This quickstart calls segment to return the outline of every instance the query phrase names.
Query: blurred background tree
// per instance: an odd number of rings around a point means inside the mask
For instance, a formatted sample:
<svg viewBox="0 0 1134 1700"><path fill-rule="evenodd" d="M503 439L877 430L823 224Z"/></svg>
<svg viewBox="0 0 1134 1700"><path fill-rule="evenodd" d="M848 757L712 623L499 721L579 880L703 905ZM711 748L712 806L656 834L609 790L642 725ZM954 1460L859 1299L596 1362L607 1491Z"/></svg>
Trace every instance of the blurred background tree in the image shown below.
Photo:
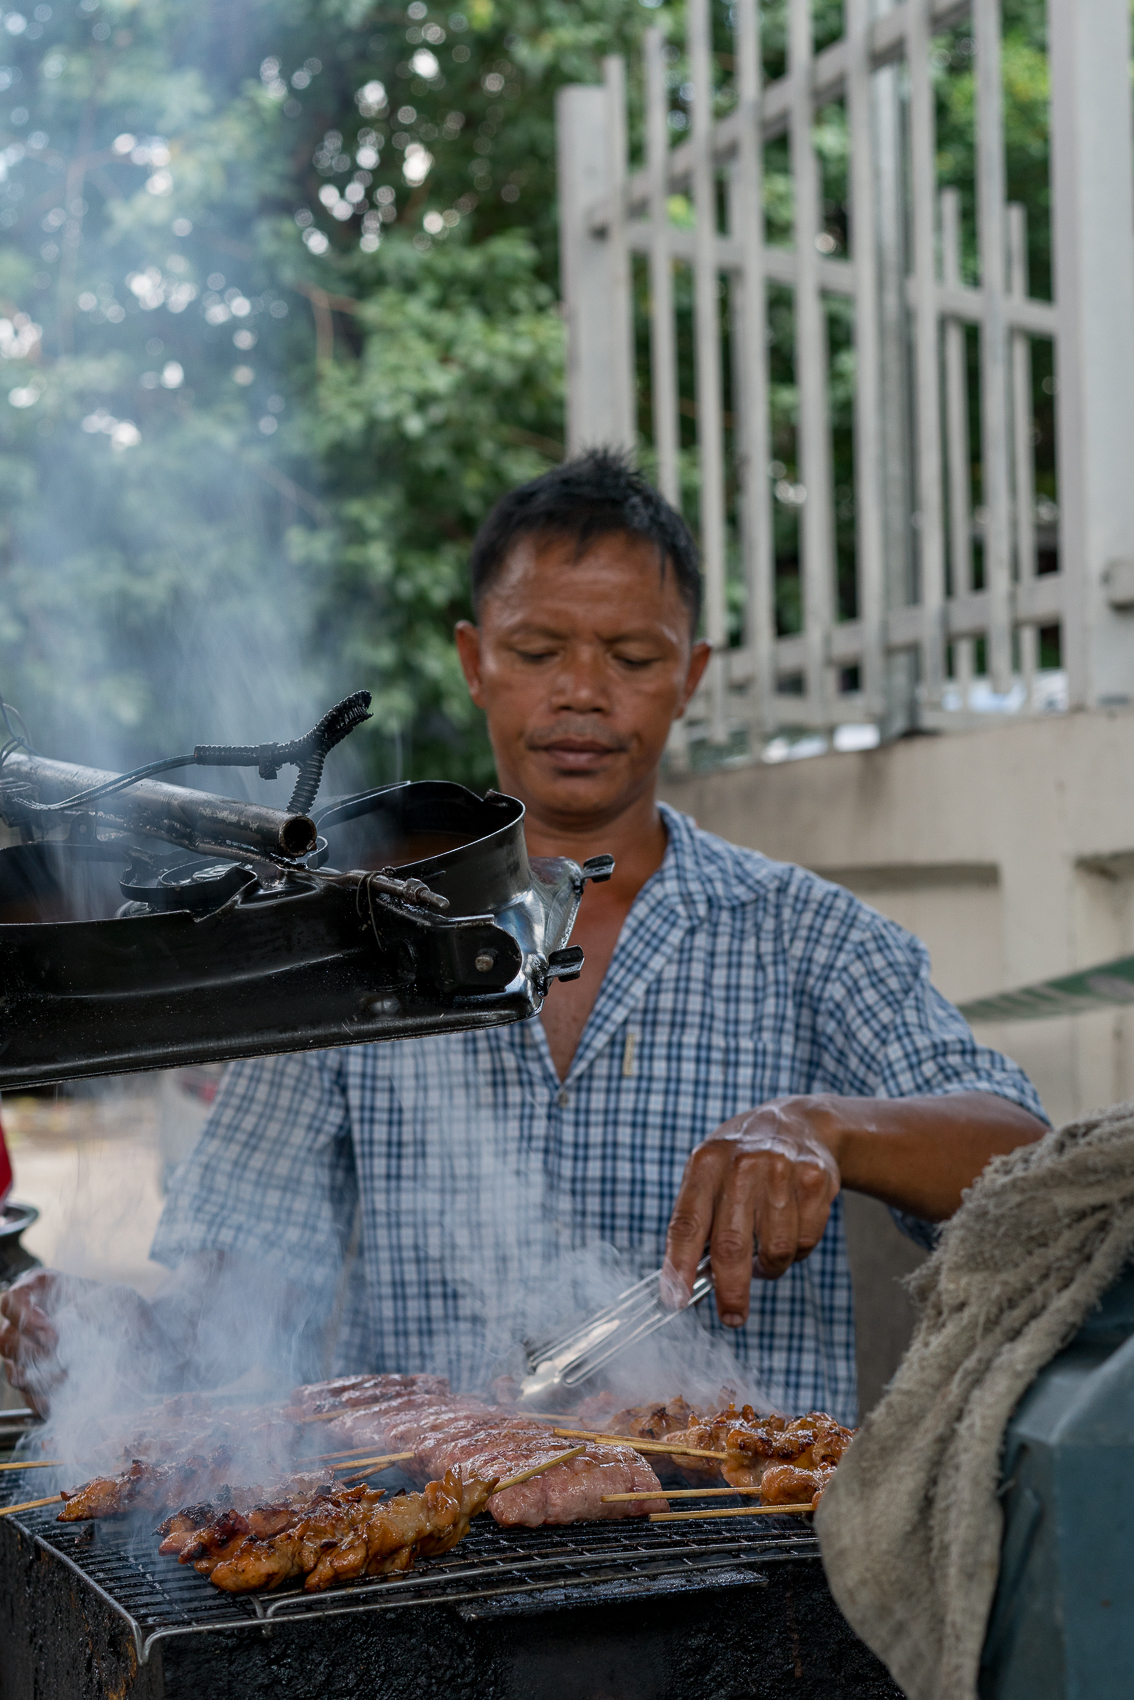
<svg viewBox="0 0 1134 1700"><path fill-rule="evenodd" d="M500 492L562 458L562 327L556 304L553 92L559 81L596 78L602 52L629 45L645 15L636 0L471 1L465 11L308 0L59 0L0 15L0 688L21 707L44 751L125 764L202 739L286 736L330 697L363 684L375 691L378 735L357 741L368 778L449 774L488 783L491 758L458 676L449 631L467 609L463 562L474 530Z"/></svg>
<svg viewBox="0 0 1134 1700"><path fill-rule="evenodd" d="M651 21L668 31L674 139L689 123L683 4L632 0L428 0L378 7L359 0L149 0L0 0L0 689L22 708L45 752L126 765L202 740L280 737L301 729L329 699L365 684L376 695L376 725L344 749L340 782L448 775L488 784L492 768L479 716L468 704L449 634L467 610L464 563L476 527L500 492L563 455L563 343L557 300L553 93L562 82L598 80L605 52L628 54L633 119L640 93L638 41ZM1005 86L1010 192L1029 203L1033 289L1048 282L1046 91L1042 0L1005 0ZM796 406L791 292L770 291L778 616L783 631L799 625ZM967 270L972 271L972 40L963 24L937 41L939 179L962 187ZM842 614L853 609L853 325L845 303L830 303L833 428ZM815 130L824 169L824 251L848 250L846 113L833 105ZM697 497L689 269L677 269L685 506L695 522ZM791 241L792 184L785 140L767 147L768 240ZM729 4L715 0L717 109L734 99ZM764 0L765 73L785 70L785 0ZM814 0L817 45L841 32L840 0ZM648 392L642 389L643 460L650 467ZM644 267L638 270L640 339L645 337ZM1053 381L1037 362L1040 408Z"/></svg>

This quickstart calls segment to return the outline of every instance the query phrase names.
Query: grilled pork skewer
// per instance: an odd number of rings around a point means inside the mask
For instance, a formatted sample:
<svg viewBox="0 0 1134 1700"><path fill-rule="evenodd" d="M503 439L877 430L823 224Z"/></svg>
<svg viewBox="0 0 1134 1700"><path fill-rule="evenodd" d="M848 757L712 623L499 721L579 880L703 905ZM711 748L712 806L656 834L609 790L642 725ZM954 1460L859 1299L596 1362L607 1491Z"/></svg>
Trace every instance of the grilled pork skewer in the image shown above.
<svg viewBox="0 0 1134 1700"><path fill-rule="evenodd" d="M377 1373L346 1376L326 1382L301 1386L294 1391L283 1415L298 1420L332 1411L380 1405L407 1395L449 1397L449 1381L444 1377L428 1374Z"/></svg>
<svg viewBox="0 0 1134 1700"><path fill-rule="evenodd" d="M65 1502L59 1521L80 1521L135 1512L159 1512L192 1496L208 1493L211 1498L254 1504L283 1491L313 1491L328 1479L329 1471L284 1477L281 1482L232 1487L229 1483L231 1455L221 1451L210 1458L190 1458L179 1464L164 1466L137 1459L116 1476L96 1477L79 1488L61 1495Z"/></svg>
<svg viewBox="0 0 1134 1700"><path fill-rule="evenodd" d="M398 1450L412 1449L415 1455L407 1470L415 1481L427 1482L457 1464L467 1474L505 1479L524 1467L557 1457L563 1445L544 1424L529 1416L511 1416L479 1400L441 1400L420 1398L397 1401L378 1412L357 1412L336 1425L336 1433ZM540 1476L495 1495L489 1508L495 1520L508 1528L646 1515L650 1509L663 1509L658 1480L648 1462L631 1448L592 1439L576 1459L547 1478ZM643 1495L641 1506L603 1502L604 1493L637 1492Z"/></svg>

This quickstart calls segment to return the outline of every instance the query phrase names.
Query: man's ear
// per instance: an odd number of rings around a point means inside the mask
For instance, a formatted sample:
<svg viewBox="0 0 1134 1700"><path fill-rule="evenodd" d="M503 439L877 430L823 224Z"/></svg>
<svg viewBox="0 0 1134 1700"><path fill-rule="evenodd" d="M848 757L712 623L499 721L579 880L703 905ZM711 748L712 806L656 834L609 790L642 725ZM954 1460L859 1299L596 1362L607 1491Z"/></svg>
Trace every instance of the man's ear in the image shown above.
<svg viewBox="0 0 1134 1700"><path fill-rule="evenodd" d="M712 654L712 644L704 640L693 643L689 666L684 684L682 697L676 719L682 718L688 704L701 681Z"/></svg>
<svg viewBox="0 0 1134 1700"><path fill-rule="evenodd" d="M483 708L481 677L481 635L477 626L466 620L462 620L455 626L455 640L460 662L472 700L476 706Z"/></svg>

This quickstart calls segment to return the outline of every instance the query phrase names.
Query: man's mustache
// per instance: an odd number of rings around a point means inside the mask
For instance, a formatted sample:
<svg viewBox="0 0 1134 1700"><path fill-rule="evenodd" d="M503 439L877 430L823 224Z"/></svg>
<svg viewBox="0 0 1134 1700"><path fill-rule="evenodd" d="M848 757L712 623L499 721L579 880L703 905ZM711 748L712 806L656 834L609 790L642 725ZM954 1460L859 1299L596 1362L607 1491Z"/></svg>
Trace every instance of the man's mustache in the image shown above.
<svg viewBox="0 0 1134 1700"><path fill-rule="evenodd" d="M629 741L608 728L600 728L592 724L563 722L551 727L532 730L526 734L525 743L529 749L542 750L551 748L564 743L584 744L610 753L623 752L629 748Z"/></svg>

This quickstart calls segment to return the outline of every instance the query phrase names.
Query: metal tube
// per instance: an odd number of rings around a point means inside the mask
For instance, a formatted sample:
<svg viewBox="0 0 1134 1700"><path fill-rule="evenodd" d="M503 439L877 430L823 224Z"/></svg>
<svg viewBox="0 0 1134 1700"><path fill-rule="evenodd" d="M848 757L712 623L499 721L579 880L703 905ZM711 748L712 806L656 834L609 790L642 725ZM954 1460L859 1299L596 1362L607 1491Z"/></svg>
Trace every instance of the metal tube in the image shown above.
<svg viewBox="0 0 1134 1700"><path fill-rule="evenodd" d="M947 460L948 474L951 593L954 598L970 595L973 588L972 559L971 469L968 417L965 329L959 320L947 317L944 326ZM943 189L940 197L943 275L946 288L960 287L960 199L956 188ZM968 710L973 667L973 639L964 636L954 642L954 675L962 694L962 708Z"/></svg>
<svg viewBox="0 0 1134 1700"><path fill-rule="evenodd" d="M1132 696L1128 614L1109 607L1104 576L1109 562L1129 556L1134 526L1134 184L1130 83L1131 21L1127 0L1048 0L1052 159L1054 290L1058 317L1057 366L1057 452L1060 575L1064 596L1062 641L1071 707L1127 704Z"/></svg>
<svg viewBox="0 0 1134 1700"><path fill-rule="evenodd" d="M938 321L935 239L936 184L935 99L930 70L930 0L907 0L907 55L909 68L914 268L913 280L916 399L918 540L920 569L919 598L922 609L922 689L926 703L939 707L944 669L944 549L942 515Z"/></svg>
<svg viewBox="0 0 1134 1700"><path fill-rule="evenodd" d="M763 81L757 0L739 0L735 9L736 45L741 121L736 162L730 178L730 234L740 240L742 260L738 287L734 280L735 407L739 417L738 483L741 543L747 589L745 633L752 660L753 722L761 737L770 737L775 728L775 664L774 551L769 474L770 436L766 282L765 278L763 138L760 100Z"/></svg>
<svg viewBox="0 0 1134 1700"><path fill-rule="evenodd" d="M228 846L296 858L315 848L317 835L313 820L305 816L153 780L141 780L127 790L97 800L89 808L101 818L127 830L145 833L191 850L202 849L216 853ZM0 817L5 816L4 783L18 780L34 788L41 803L60 802L75 794L114 781L116 774L14 751L5 760L0 773ZM18 800L8 805L14 817L20 813Z"/></svg>
<svg viewBox="0 0 1134 1700"><path fill-rule="evenodd" d="M645 45L647 104L647 155L650 178L650 338L654 440L659 490L673 506L680 507L677 417L677 381L672 269L673 261L669 244L668 182L668 105L665 70L665 41L661 30L655 27L646 30Z"/></svg>
<svg viewBox="0 0 1134 1700"><path fill-rule="evenodd" d="M1036 577L1034 434L1031 339L1027 332L1015 329L1010 332L1012 400L1011 416L1013 449L1015 534L1017 579L1023 584ZM1019 203L1008 205L1009 291L1013 298L1026 299L1029 289L1026 208ZM1038 656L1038 631L1035 625L1019 626L1020 667L1025 686L1027 707L1034 710Z"/></svg>
<svg viewBox="0 0 1134 1700"><path fill-rule="evenodd" d="M1027 331L1014 330L1011 334L1012 395L1017 575L1021 582L1036 577L1034 430L1032 385L1031 339ZM1009 288L1012 296L1025 299L1029 293L1026 209L1018 203L1008 206L1009 266Z"/></svg>
<svg viewBox="0 0 1134 1700"><path fill-rule="evenodd" d="M727 639L725 572L724 453L722 407L721 332L716 242L718 221L713 141L711 23L708 0L690 0L687 23L689 63L693 88L695 336L695 374L700 482L700 529L705 578L705 633L714 651L708 683L711 703L710 741L718 744L726 742L725 674Z"/></svg>
<svg viewBox="0 0 1134 1700"><path fill-rule="evenodd" d="M847 103L851 142L851 252L854 271L856 381L855 385L854 456L858 614L864 636L861 687L868 715L881 722L886 706L885 653L885 532L882 490L882 388L880 348L878 234L875 213L875 174L871 106L870 16L867 0L848 0L845 18L848 46Z"/></svg>
<svg viewBox="0 0 1134 1700"><path fill-rule="evenodd" d="M613 445L637 451L636 386L634 354L631 262L628 242L625 191L627 171L626 75L624 58L610 54L603 59L603 83L606 102L606 176L615 211L605 234L610 270L610 297L604 305L610 320L612 366L608 376L618 428Z"/></svg>
<svg viewBox="0 0 1134 1700"><path fill-rule="evenodd" d="M1007 692L1012 680L1011 630L1010 479L1008 428L1008 356L1005 296L1006 227L1000 11L999 0L974 0L973 15L977 77L977 196L980 236L981 285L984 301L981 335L981 446L983 477L985 586L990 598L988 669L995 691Z"/></svg>
<svg viewBox="0 0 1134 1700"><path fill-rule="evenodd" d="M821 231L822 194L812 132L814 55L810 0L790 0L789 66L792 79L790 146L795 199L794 218L796 273L794 342L796 379L799 400L798 467L805 494L800 518L801 572L803 592L807 711L810 724L826 728L833 720L828 659L835 605L835 559L832 499L828 334L816 243Z"/></svg>

